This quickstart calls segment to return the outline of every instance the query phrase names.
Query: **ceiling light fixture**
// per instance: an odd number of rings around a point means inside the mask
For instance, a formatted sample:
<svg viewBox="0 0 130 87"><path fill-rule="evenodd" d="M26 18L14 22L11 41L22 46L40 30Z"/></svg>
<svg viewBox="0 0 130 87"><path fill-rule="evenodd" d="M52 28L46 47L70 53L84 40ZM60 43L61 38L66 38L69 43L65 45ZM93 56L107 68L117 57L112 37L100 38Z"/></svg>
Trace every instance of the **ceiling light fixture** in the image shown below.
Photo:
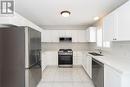
<svg viewBox="0 0 130 87"><path fill-rule="evenodd" d="M62 11L61 14L63 17L69 17L71 13L72 12L66 11Z"/></svg>
<svg viewBox="0 0 130 87"><path fill-rule="evenodd" d="M99 17L94 17L95 22L96 21L99 20Z"/></svg>

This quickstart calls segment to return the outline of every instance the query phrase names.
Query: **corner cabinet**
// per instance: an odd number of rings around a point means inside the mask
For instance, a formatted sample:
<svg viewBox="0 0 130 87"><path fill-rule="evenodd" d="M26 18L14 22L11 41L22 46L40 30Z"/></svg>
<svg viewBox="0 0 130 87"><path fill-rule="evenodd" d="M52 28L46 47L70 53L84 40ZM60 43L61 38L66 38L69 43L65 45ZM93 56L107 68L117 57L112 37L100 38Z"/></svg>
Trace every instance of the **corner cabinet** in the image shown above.
<svg viewBox="0 0 130 87"><path fill-rule="evenodd" d="M129 25L130 21L130 1L129 1L123 5L111 13L106 16L103 20L103 41L125 41L130 40L130 33L129 35L130 31L130 23Z"/></svg>
<svg viewBox="0 0 130 87"><path fill-rule="evenodd" d="M96 37L97 31L96 27L90 27L87 29L86 30L87 34L86 32L87 42L96 42Z"/></svg>

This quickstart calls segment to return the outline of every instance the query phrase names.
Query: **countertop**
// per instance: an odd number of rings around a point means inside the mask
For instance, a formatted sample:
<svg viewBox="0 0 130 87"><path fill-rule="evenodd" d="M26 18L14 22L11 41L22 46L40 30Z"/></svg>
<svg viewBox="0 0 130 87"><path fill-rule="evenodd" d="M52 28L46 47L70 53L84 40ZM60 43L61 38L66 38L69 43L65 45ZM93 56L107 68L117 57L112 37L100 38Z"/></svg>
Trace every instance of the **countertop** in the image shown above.
<svg viewBox="0 0 130 87"><path fill-rule="evenodd" d="M105 64L106 65L110 66L111 67L116 70L122 74L130 74L130 58L122 58L118 57L118 58L114 56L107 55L99 56L94 56L90 54L88 54L88 55L97 60Z"/></svg>

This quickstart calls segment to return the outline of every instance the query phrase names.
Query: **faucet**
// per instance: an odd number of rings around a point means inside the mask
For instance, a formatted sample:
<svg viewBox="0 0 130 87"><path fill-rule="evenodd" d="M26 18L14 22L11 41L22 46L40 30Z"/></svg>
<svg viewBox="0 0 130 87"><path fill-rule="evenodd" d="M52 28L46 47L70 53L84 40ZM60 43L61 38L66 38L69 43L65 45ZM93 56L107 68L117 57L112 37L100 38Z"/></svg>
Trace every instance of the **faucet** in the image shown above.
<svg viewBox="0 0 130 87"><path fill-rule="evenodd" d="M94 49L98 51L101 56L102 53L102 49Z"/></svg>

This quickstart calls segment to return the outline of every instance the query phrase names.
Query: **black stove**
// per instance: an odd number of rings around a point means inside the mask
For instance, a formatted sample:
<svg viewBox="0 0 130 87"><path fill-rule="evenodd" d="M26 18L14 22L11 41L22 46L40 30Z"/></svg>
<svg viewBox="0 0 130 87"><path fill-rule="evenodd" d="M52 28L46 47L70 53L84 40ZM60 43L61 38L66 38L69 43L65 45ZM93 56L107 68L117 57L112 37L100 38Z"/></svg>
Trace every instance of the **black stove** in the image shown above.
<svg viewBox="0 0 130 87"><path fill-rule="evenodd" d="M72 67L73 65L73 53L72 49L59 49L58 54L58 66L61 67Z"/></svg>

